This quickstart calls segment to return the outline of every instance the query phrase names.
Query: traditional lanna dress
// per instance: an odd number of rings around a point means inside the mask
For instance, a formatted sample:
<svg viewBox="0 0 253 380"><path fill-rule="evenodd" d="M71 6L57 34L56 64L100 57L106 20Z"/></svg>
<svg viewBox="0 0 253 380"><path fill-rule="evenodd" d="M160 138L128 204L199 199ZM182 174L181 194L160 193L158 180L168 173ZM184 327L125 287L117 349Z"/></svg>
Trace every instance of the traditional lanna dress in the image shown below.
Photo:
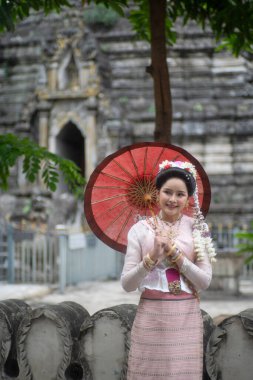
<svg viewBox="0 0 253 380"><path fill-rule="evenodd" d="M128 362L128 373L127 380L163 379L186 380L202 380L203 367L203 322L198 299L195 292L209 287L212 275L212 268L207 253L203 257L201 261L196 261L192 234L194 219L184 215L173 227L179 229L175 242L176 246L184 253L185 257L176 281L180 283L181 291L174 291L168 284L170 277L173 284L175 279L173 272L172 264L166 259L162 261L150 272L146 270L143 264L143 257L153 249L155 232L150 219L138 221L128 232L128 244L121 279L122 287L129 292L138 288L141 292L141 296L131 333L131 343ZM157 219L160 228L166 233L167 226L161 220Z"/></svg>

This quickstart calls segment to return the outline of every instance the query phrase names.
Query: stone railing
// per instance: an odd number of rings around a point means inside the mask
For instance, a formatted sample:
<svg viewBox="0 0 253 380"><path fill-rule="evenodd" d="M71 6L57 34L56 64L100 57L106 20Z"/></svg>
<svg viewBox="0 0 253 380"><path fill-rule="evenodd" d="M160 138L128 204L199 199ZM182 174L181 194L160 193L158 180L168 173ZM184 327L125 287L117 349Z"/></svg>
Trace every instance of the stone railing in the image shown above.
<svg viewBox="0 0 253 380"><path fill-rule="evenodd" d="M101 310L90 316L86 309L76 303L67 301L56 305L45 305L33 309L23 301L11 299L0 302L0 379L9 380L126 380L127 362L130 340L130 332L136 311L136 305L130 304L119 305ZM248 309L237 315L225 319L217 327L207 312L202 311L204 323L204 361L203 380L232 380L240 378L244 380L252 380L253 366L252 356L253 352L253 309Z"/></svg>

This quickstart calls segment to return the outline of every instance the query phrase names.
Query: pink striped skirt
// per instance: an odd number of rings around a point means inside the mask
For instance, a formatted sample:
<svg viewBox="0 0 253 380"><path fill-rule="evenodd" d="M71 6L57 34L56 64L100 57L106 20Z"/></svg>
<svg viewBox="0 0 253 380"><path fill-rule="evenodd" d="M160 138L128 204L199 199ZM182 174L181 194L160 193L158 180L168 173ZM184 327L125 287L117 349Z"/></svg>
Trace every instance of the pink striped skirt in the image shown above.
<svg viewBox="0 0 253 380"><path fill-rule="evenodd" d="M191 295L186 293L175 296L167 293L161 295L161 292L146 290L142 295L138 307L131 333L131 344L129 354L127 380L161 379L188 380L202 380L203 362L203 322L198 300Z"/></svg>

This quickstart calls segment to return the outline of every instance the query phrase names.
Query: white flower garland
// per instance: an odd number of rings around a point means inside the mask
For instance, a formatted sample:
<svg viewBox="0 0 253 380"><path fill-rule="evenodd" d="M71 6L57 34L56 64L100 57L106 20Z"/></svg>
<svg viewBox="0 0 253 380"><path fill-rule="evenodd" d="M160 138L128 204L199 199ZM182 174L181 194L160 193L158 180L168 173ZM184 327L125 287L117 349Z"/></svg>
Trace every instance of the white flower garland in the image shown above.
<svg viewBox="0 0 253 380"><path fill-rule="evenodd" d="M197 187L194 193L195 212L194 219L195 219L193 227L193 236L194 246L197 256L197 261L202 261L205 255L206 251L211 262L215 262L216 260L215 258L216 254L207 223L205 221L199 206Z"/></svg>

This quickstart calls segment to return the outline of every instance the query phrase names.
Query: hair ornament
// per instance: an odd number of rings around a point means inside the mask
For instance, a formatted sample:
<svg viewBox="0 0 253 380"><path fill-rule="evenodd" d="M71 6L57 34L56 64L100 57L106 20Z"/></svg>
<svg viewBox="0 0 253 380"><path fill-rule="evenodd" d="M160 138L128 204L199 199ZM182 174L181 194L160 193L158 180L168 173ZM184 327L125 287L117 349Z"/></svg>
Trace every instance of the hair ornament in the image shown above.
<svg viewBox="0 0 253 380"><path fill-rule="evenodd" d="M189 162L185 161L172 161L164 160L160 165L159 163L159 168L158 173L162 172L161 171L176 167L190 172L196 181L197 176L197 172L195 166Z"/></svg>

